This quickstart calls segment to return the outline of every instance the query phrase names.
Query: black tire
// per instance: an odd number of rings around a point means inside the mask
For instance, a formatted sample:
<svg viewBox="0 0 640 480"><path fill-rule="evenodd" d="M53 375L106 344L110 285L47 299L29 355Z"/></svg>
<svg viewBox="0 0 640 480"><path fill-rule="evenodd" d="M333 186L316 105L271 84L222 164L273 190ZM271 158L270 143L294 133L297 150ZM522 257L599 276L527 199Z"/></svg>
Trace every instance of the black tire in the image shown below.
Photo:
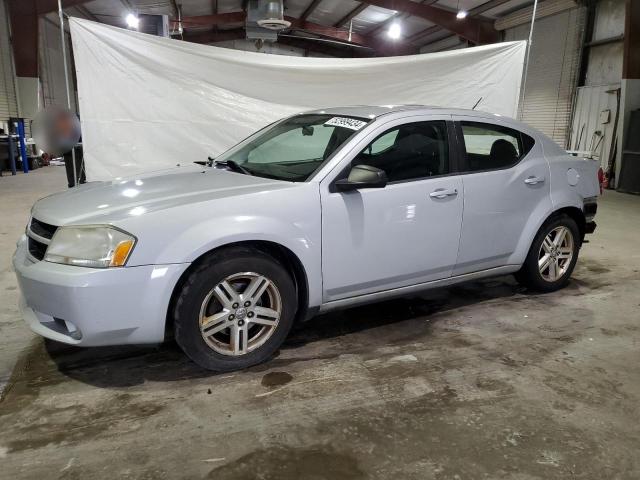
<svg viewBox="0 0 640 480"><path fill-rule="evenodd" d="M581 238L577 224L572 218L565 214L559 214L548 219L539 230L534 239L521 270L516 273L515 276L518 282L533 290L544 292L552 292L565 287L568 283L571 275L576 264L581 243ZM564 273L556 281L550 281L544 278L538 266L539 257L543 242L546 236L555 229L562 226L566 227L570 232L573 238L573 255Z"/></svg>
<svg viewBox="0 0 640 480"><path fill-rule="evenodd" d="M294 282L286 269L271 256L258 250L242 247L231 247L214 252L203 259L189 275L183 285L175 303L174 312L174 332L176 341L188 357L203 368L214 371L223 372L241 369L263 362L273 355L286 338L293 324L297 308L297 296ZM281 301L281 312L279 320L272 334L264 343L253 350L237 356L225 355L214 350L204 339L200 329L200 310L206 298L215 286L228 277L243 272L255 272L268 278L278 290Z"/></svg>

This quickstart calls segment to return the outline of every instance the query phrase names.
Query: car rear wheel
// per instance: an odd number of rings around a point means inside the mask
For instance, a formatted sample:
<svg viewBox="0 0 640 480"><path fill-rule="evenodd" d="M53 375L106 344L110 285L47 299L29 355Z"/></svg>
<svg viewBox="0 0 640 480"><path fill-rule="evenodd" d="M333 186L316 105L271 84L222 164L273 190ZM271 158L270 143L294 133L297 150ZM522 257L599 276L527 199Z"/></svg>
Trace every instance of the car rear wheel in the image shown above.
<svg viewBox="0 0 640 480"><path fill-rule="evenodd" d="M543 225L535 237L522 269L516 275L517 280L530 288L541 291L548 292L554 291L566 286L577 261L580 244L579 230L575 221L569 216L563 214L551 218Z"/></svg>
<svg viewBox="0 0 640 480"><path fill-rule="evenodd" d="M175 303L174 316L176 341L188 356L199 365L212 371L227 371L245 368L263 362L271 356L283 342L291 328L296 310L297 300L294 282L286 269L267 253L245 248L231 248L214 253L205 259L187 278Z"/></svg>

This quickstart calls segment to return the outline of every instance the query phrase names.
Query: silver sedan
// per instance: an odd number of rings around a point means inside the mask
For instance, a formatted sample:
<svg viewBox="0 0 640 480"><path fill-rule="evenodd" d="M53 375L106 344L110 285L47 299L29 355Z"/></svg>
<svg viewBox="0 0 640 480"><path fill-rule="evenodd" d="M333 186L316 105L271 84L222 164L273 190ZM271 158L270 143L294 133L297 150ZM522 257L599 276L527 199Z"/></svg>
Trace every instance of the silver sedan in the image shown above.
<svg viewBox="0 0 640 480"><path fill-rule="evenodd" d="M144 176L92 183L37 201L25 235L20 239L13 262L22 293L22 313L34 332L56 341L85 346L162 342L170 329L188 357L207 369L223 371L243 368L266 360L278 349L294 323L322 312L491 276L513 274L528 287L549 292L567 285L585 235L593 231L599 188L597 163L569 156L544 134L514 120L481 112L412 106L330 108L299 114L265 127L214 160L191 164Z"/></svg>

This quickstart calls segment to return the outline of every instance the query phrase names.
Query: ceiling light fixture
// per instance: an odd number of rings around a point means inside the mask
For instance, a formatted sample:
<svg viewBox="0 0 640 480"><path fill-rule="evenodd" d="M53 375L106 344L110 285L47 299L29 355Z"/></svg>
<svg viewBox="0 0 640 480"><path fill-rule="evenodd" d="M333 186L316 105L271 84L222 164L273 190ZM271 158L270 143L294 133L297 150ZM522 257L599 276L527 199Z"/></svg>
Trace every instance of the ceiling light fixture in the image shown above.
<svg viewBox="0 0 640 480"><path fill-rule="evenodd" d="M134 29L138 29L139 23L139 18L135 15L131 13L129 13L126 17L126 22L128 27Z"/></svg>
<svg viewBox="0 0 640 480"><path fill-rule="evenodd" d="M466 18L468 14L468 13L466 10L462 9L460 9L460 0L458 0L457 5L457 11L456 18L460 20Z"/></svg>
<svg viewBox="0 0 640 480"><path fill-rule="evenodd" d="M390 25L387 34L391 39L399 39L401 35L401 27L399 23L395 22Z"/></svg>

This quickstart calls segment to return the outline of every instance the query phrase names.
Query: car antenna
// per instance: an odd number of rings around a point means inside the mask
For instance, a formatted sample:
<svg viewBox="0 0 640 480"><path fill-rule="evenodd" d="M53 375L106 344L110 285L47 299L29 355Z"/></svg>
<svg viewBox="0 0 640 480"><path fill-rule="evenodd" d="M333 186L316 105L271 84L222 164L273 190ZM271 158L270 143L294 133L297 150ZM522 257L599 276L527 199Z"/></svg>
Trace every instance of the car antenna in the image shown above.
<svg viewBox="0 0 640 480"><path fill-rule="evenodd" d="M475 110L478 105L479 105L483 98L484 97L480 97L473 107L472 110Z"/></svg>

